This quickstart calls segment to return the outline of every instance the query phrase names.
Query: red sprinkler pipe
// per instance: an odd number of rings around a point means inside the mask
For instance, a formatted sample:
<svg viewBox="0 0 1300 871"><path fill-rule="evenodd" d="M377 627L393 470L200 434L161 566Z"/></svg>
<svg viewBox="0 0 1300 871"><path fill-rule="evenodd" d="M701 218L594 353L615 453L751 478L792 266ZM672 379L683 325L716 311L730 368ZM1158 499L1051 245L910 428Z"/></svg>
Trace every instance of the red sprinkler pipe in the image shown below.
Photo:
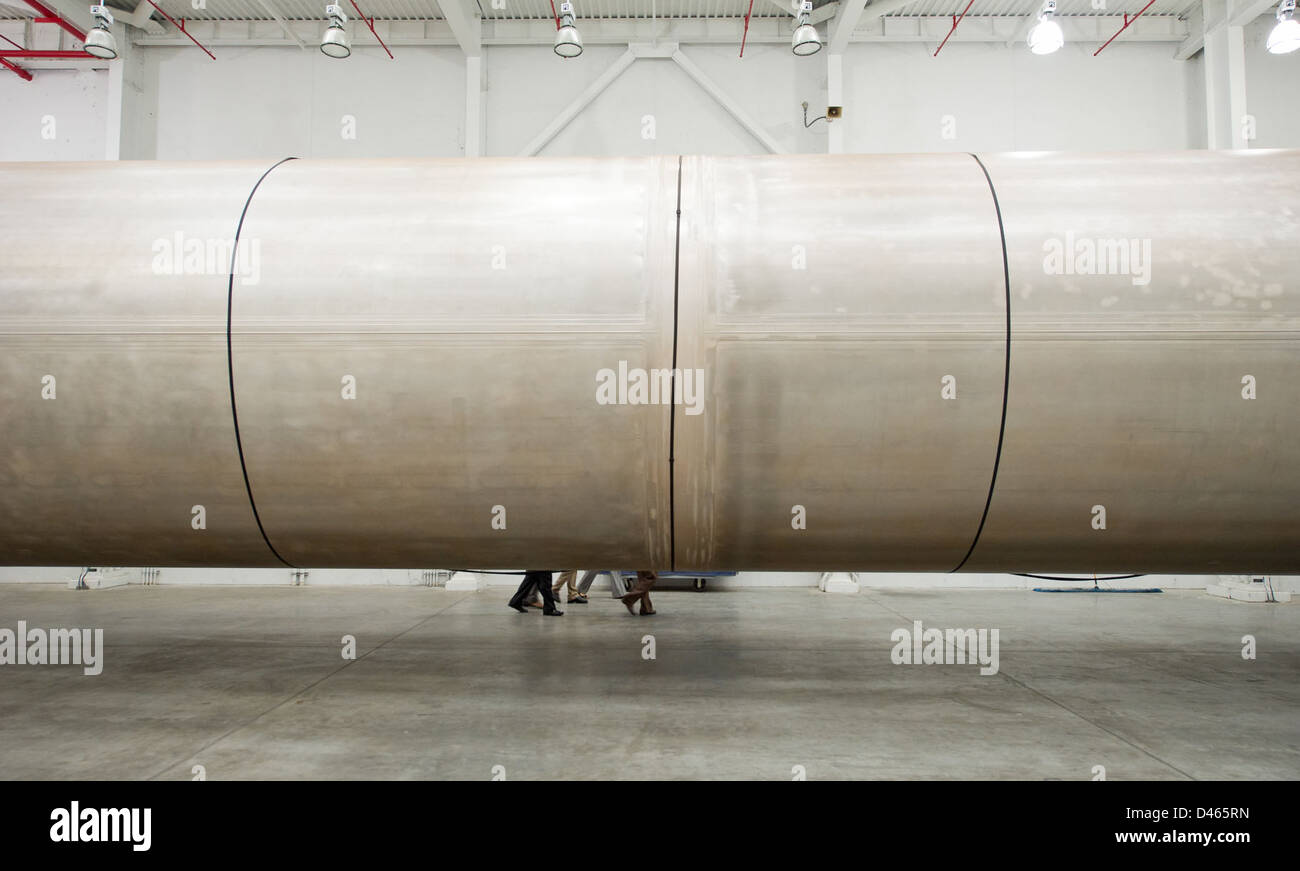
<svg viewBox="0 0 1300 871"><path fill-rule="evenodd" d="M361 20L366 23L372 33L391 59L394 59L393 55L376 31L374 25L374 17L367 18L357 5L356 0L351 0L353 6Z"/></svg>
<svg viewBox="0 0 1300 871"><path fill-rule="evenodd" d="M38 23L54 23L83 43L86 38L86 34L39 0L25 0L25 2L45 17L36 19Z"/></svg>
<svg viewBox="0 0 1300 871"><path fill-rule="evenodd" d="M207 54L211 59L216 60L215 56L195 38L185 30L183 18L179 23L160 7L151 0L147 1L170 22L175 26ZM28 2L33 2L33 0L28 0Z"/></svg>
<svg viewBox="0 0 1300 871"><path fill-rule="evenodd" d="M81 50L7 50L0 50L0 58L58 59L69 59L96 60L97 58Z"/></svg>
<svg viewBox="0 0 1300 871"><path fill-rule="evenodd" d="M754 0L750 0L749 8L745 17L744 30L742 37L742 42L739 56L743 58L743 54L746 42L747 36Z"/></svg>
<svg viewBox="0 0 1300 871"><path fill-rule="evenodd" d="M554 1L555 0L551 0L551 7L553 16L555 20L557 32L560 28L561 24L560 18L556 12Z"/></svg>
<svg viewBox="0 0 1300 871"><path fill-rule="evenodd" d="M1100 47L1095 51L1093 56L1096 56L1110 44L1154 3L1156 0L1152 0L1130 19L1127 13L1124 14L1124 25Z"/></svg>
<svg viewBox="0 0 1300 871"><path fill-rule="evenodd" d="M26 81L32 81L33 77L29 72L24 69L1 58L0 59L0 64L18 75Z"/></svg>
<svg viewBox="0 0 1300 871"><path fill-rule="evenodd" d="M965 8L959 16L953 16L953 23L952 27L939 46L936 50L933 56L937 57L938 53L940 52L959 24L973 4L974 0L970 0Z"/></svg>

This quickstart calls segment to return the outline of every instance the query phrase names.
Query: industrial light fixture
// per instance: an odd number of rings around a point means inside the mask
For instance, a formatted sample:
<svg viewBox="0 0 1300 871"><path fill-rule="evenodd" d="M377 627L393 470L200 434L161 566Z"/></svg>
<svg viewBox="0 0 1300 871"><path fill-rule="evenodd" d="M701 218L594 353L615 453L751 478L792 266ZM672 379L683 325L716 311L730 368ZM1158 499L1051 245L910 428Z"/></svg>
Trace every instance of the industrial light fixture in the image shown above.
<svg viewBox="0 0 1300 871"><path fill-rule="evenodd" d="M810 16L813 10L812 0L802 0L797 17L797 24L792 37L792 50L795 55L802 56L808 56L816 53L822 49L822 43L815 27L810 22Z"/></svg>
<svg viewBox="0 0 1300 871"><path fill-rule="evenodd" d="M554 52L562 58L570 58L580 56L584 50L581 36L575 25L575 14L573 4L569 2L562 2L560 8L561 24L557 31L554 43Z"/></svg>
<svg viewBox="0 0 1300 871"><path fill-rule="evenodd" d="M1059 24L1053 19L1057 7L1056 0L1046 0L1038 16L1038 22L1031 30L1028 37L1028 45L1032 53L1037 55L1050 54L1060 49L1064 42L1063 32Z"/></svg>
<svg viewBox="0 0 1300 871"><path fill-rule="evenodd" d="M118 55L115 39L110 30L114 20L107 6L101 5L91 5L90 10L95 22L91 30L87 33L83 47L85 52L95 57L103 59L115 59Z"/></svg>
<svg viewBox="0 0 1300 871"><path fill-rule="evenodd" d="M1275 54L1286 54L1297 50L1300 46L1300 23L1293 19L1296 6L1296 0L1282 0L1276 14L1277 22L1267 38L1266 47L1269 52Z"/></svg>
<svg viewBox="0 0 1300 871"><path fill-rule="evenodd" d="M333 3L326 6L326 13L330 22L321 40L320 47L323 53L332 58L345 58L351 55L350 39L344 27L348 19L341 6Z"/></svg>

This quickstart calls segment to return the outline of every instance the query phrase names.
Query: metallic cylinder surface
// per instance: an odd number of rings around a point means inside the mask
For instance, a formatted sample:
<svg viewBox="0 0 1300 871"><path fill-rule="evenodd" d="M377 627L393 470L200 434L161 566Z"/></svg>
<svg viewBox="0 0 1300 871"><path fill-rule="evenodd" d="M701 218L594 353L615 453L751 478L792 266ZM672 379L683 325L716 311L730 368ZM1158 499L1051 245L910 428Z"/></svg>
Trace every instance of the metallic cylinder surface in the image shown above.
<svg viewBox="0 0 1300 871"><path fill-rule="evenodd" d="M269 175L252 202L241 237L262 244L264 263L257 286L236 288L233 323L236 394L251 489L269 541L286 561L295 564L363 567L569 565L577 552L590 564L617 566L667 565L669 558L669 409L662 406L603 407L595 399L600 369L669 367L672 353L672 282L677 159L624 160L363 162L292 161Z"/></svg>
<svg viewBox="0 0 1300 871"><path fill-rule="evenodd" d="M1012 331L1006 433L989 516L967 569L1031 571L1049 563L1059 571L1229 572L1247 566L1258 573L1284 573L1300 567L1300 221L1300 152L1080 155L1022 154L984 157L1000 202L1009 255Z"/></svg>
<svg viewBox="0 0 1300 871"><path fill-rule="evenodd" d="M969 155L689 159L684 169L678 365L701 370L711 387L700 414L677 414L676 555L679 566L711 570L738 564L774 569L832 570L866 563L879 570L948 571L960 563L975 537L995 461L1003 392L1006 314L1001 248L991 190L977 163ZM944 378L955 379L956 400L944 399Z"/></svg>
<svg viewBox="0 0 1300 871"><path fill-rule="evenodd" d="M1238 153L941 155L331 161L0 165L0 563L356 567L592 566L621 569L1300 573L1300 151Z"/></svg>
<svg viewBox="0 0 1300 871"><path fill-rule="evenodd" d="M0 562L19 565L274 565L254 523L240 467L231 415L226 339L229 259L240 211L266 165L141 163L29 164L0 163L0 442Z"/></svg>

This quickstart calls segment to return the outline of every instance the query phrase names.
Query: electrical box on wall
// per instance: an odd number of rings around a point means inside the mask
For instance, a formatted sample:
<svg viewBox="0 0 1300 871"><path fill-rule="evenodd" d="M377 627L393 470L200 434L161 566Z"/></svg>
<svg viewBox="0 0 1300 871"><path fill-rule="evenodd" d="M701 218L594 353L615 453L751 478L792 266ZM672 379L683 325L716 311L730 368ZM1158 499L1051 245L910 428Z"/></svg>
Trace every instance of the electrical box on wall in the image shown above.
<svg viewBox="0 0 1300 871"><path fill-rule="evenodd" d="M827 110L827 119L837 119L842 117L842 107L838 106L829 106Z"/></svg>

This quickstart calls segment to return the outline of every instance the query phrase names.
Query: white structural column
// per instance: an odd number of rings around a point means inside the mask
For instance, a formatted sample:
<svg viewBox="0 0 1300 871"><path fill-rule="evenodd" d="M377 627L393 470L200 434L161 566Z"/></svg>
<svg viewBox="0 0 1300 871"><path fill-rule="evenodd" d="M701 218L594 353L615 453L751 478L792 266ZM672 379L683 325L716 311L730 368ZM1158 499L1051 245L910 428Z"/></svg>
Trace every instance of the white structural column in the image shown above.
<svg viewBox="0 0 1300 871"><path fill-rule="evenodd" d="M831 23L827 43L827 78L828 106L844 106L843 79L843 55L866 7L866 0L842 0L838 14ZM841 119L828 119L828 153L835 154L845 153L844 143L845 121Z"/></svg>
<svg viewBox="0 0 1300 871"><path fill-rule="evenodd" d="M484 117L483 112L483 58L481 54L466 57L466 109L464 143L464 157L481 157L483 152Z"/></svg>
<svg viewBox="0 0 1300 871"><path fill-rule="evenodd" d="M843 106L843 54L832 53L827 55L827 98L828 106ZM827 122L828 128L827 150L829 154L841 154L845 152L844 143L845 119L828 119Z"/></svg>
<svg viewBox="0 0 1300 871"><path fill-rule="evenodd" d="M109 160L121 160L121 149L124 103L124 94L129 62L134 53L127 37L127 30L124 25L116 23L111 28L118 46L119 55L116 59L108 63L108 91L105 114L105 150L104 159Z"/></svg>
<svg viewBox="0 0 1300 871"><path fill-rule="evenodd" d="M154 157L153 149L145 143L152 138L142 127L145 122L143 76L143 58L139 49L132 45L127 26L115 22L112 29L119 53L117 58L107 62L108 90L105 111L105 147L104 158L108 160L131 159L148 159Z"/></svg>
<svg viewBox="0 0 1300 871"><path fill-rule="evenodd" d="M1204 25L1204 64L1206 105L1207 147L1211 149L1240 149L1249 147L1246 137L1248 111L1247 107L1243 28L1234 15L1229 0L1202 0L1202 18Z"/></svg>
<svg viewBox="0 0 1300 871"><path fill-rule="evenodd" d="M437 0L439 8L465 56L466 105L464 135L464 156L469 157L480 157L483 152L483 88L484 74L482 44L482 20L472 0Z"/></svg>

